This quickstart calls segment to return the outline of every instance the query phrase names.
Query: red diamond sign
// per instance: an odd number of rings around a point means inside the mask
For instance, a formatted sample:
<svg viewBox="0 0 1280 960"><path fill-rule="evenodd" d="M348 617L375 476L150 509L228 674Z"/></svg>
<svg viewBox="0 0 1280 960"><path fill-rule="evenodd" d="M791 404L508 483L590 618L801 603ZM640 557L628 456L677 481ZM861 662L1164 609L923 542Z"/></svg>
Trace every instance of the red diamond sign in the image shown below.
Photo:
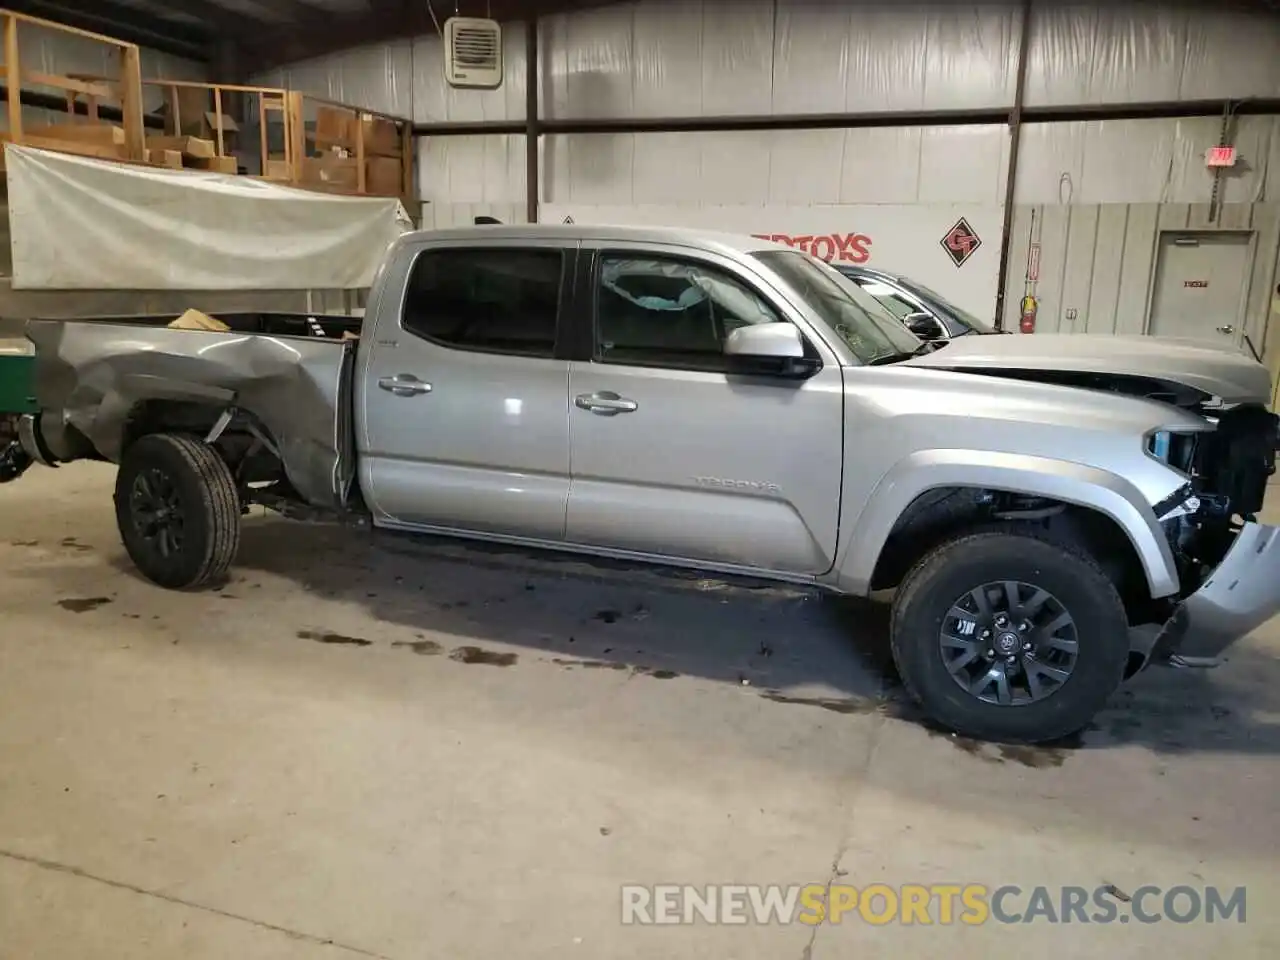
<svg viewBox="0 0 1280 960"><path fill-rule="evenodd" d="M961 267L981 245L981 241L975 230L971 226L962 216L944 236L941 241L942 246L957 268Z"/></svg>

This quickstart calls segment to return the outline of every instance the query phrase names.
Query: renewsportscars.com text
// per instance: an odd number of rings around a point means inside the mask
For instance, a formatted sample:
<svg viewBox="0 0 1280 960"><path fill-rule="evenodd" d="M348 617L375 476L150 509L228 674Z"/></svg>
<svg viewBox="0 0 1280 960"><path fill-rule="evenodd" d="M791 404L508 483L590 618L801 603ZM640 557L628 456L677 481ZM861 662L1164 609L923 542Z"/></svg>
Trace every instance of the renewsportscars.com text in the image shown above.
<svg viewBox="0 0 1280 960"><path fill-rule="evenodd" d="M970 884L842 885L807 884L786 886L738 885L631 885L622 887L621 917L623 924L836 924L847 922L914 925L1063 924L1245 923L1246 917L1246 888L1143 885L1127 894L1112 885L1063 887Z"/></svg>

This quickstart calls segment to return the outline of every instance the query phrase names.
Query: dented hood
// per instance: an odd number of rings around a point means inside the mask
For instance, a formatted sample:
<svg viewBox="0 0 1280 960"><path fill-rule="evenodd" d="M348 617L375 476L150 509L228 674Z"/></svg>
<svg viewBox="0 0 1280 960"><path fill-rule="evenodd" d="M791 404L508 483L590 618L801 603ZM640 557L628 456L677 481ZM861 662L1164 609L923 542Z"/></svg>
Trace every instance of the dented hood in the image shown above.
<svg viewBox="0 0 1280 960"><path fill-rule="evenodd" d="M954 339L936 351L903 362L909 365L974 373L1013 374L1017 372L1112 375L1142 378L1191 388L1228 403L1251 402L1269 403L1272 394L1269 371L1260 363L1236 351L1188 341L1141 336L1120 336L1081 334L1038 334L1005 336L967 336Z"/></svg>

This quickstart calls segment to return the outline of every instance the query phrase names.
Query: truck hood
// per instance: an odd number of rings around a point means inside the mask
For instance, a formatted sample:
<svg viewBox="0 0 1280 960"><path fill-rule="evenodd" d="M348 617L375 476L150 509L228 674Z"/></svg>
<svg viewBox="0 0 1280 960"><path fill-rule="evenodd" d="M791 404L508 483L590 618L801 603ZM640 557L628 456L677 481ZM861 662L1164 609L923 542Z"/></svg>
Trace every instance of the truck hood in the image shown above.
<svg viewBox="0 0 1280 960"><path fill-rule="evenodd" d="M1227 403L1255 402L1267 404L1271 398L1270 374L1262 364L1235 351L1197 344L1190 341L1138 336L1075 334L1035 334L1007 336L969 336L953 339L938 350L903 362L915 366L974 373L1010 376L1042 374L1052 382L1094 386L1098 375L1149 381L1191 389Z"/></svg>

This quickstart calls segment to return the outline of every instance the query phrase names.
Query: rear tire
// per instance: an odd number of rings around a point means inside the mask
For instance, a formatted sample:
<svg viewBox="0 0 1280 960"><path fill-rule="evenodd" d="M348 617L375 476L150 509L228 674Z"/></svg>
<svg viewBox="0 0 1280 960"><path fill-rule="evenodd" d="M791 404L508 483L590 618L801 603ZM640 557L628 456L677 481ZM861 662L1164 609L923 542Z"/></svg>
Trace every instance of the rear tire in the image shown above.
<svg viewBox="0 0 1280 960"><path fill-rule="evenodd" d="M227 465L213 448L189 436L161 433L144 436L126 449L117 476L114 496L118 528L128 555L142 574L157 585L172 589L192 588L222 577L237 555L240 533L240 502L235 482Z"/></svg>
<svg viewBox="0 0 1280 960"><path fill-rule="evenodd" d="M927 553L906 577L894 601L891 632L893 657L907 689L932 719L960 734L996 741L1034 743L1062 738L1084 729L1121 683L1129 654L1128 622L1114 584L1090 557L1067 546L1022 533L985 532L950 541Z"/></svg>

